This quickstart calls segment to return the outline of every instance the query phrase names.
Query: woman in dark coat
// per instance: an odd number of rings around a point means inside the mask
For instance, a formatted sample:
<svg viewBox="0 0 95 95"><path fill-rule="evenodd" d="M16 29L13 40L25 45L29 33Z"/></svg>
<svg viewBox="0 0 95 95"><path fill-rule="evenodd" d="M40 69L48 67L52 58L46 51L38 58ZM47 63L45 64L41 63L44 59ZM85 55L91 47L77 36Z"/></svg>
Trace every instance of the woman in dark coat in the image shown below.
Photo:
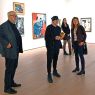
<svg viewBox="0 0 95 95"><path fill-rule="evenodd" d="M85 30L83 26L79 24L79 19L77 17L73 17L71 25L71 29L72 41L72 45L74 49L75 55L76 68L71 72L77 72L78 71L77 75L80 75L85 74L85 61L83 52L83 48L85 43L86 38L86 34ZM81 64L81 70L79 67L79 58L80 56Z"/></svg>
<svg viewBox="0 0 95 95"><path fill-rule="evenodd" d="M66 18L63 18L62 25L61 26L62 30L65 34L63 41L64 39L63 51L64 51L64 55L68 55L68 53L66 51L66 43L68 43L69 53L70 56L71 54L71 47L70 34L70 29L68 23L67 25L67 21Z"/></svg>

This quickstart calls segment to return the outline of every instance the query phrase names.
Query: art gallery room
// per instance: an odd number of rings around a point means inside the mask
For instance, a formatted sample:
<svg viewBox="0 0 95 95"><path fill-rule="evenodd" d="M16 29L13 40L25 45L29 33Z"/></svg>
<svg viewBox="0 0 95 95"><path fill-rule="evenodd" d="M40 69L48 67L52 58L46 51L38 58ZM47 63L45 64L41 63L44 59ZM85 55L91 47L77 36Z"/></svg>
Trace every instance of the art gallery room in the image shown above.
<svg viewBox="0 0 95 95"><path fill-rule="evenodd" d="M6 69L6 60L5 62L6 57L2 57L2 49L3 51L2 45L2 41L0 41L0 91L0 95L8 95L12 94L19 95L95 95L95 49L95 16L94 12L95 4L94 0L0 0L0 28L3 23L7 21L8 19L7 13L10 11L14 11L17 15L17 19L15 24L21 36L22 40L23 53L19 53L19 56L18 65L15 73L14 80L16 83L21 84L20 87L10 87L14 90L18 92L14 93L10 93L10 91L6 90L8 92L5 92L5 85L6 81L5 77ZM58 26L62 30L61 27L63 18L66 18L68 24L70 29L71 52L70 56L69 54L64 54L64 48L63 50L64 45L64 41L62 38L61 41L62 47L60 48L58 57L57 66L58 73L60 73L61 77L58 77L54 76L52 62L51 65L51 70L52 82L51 84L48 80L47 65L47 50L45 42L45 35L47 26L51 24L52 23L52 19L51 18L55 16L57 16L59 21ZM87 36L85 41L86 43L87 53L83 55L85 60L84 65L85 63L85 73L80 75L79 76L77 72L72 73L72 69L73 71L76 65L75 60L75 53L73 48L72 47L71 26L72 18L74 17L78 17L80 25L84 27L82 28L84 29ZM79 61L79 68L81 68L81 63L82 61L80 56ZM67 53L69 53L68 44L66 44L66 49ZM36 22L40 24L41 25L36 26ZM14 52L10 52L11 55ZM0 36L2 38L4 39L4 37ZM9 68L14 68L10 65L11 67Z"/></svg>

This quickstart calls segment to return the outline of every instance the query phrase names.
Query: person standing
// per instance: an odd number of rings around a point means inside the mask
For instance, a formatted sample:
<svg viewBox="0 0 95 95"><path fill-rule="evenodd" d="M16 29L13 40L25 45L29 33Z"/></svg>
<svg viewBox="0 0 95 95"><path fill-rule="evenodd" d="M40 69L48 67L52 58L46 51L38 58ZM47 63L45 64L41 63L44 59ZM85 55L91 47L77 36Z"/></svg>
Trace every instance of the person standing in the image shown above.
<svg viewBox="0 0 95 95"><path fill-rule="evenodd" d="M5 56L5 67L6 67L5 71L5 75L4 84L5 82L4 87L4 91L5 93L14 94L18 92L11 87L20 87L21 85L22 84L17 84L14 80L14 78L17 66L18 66L18 63L19 53L23 53L22 44L22 39L20 34L17 28L16 27L15 23L17 18L17 16L15 12L13 11L9 11L8 14L8 20L2 24L0 26L0 42L2 46L2 51L1 53L4 58Z"/></svg>
<svg viewBox="0 0 95 95"><path fill-rule="evenodd" d="M53 83L51 72L51 68L52 62L53 60L53 75L57 77L61 77L59 73L57 71L57 63L59 52L60 47L62 47L61 41L60 40L64 37L60 36L61 30L61 29L58 25L59 21L58 16L54 16L50 19L52 20L52 24L48 25L46 29L45 35L45 39L47 51L47 67L48 77L48 81L49 83Z"/></svg>
<svg viewBox="0 0 95 95"><path fill-rule="evenodd" d="M69 53L70 56L71 54L71 47L70 34L70 29L68 23L67 25L67 21L66 18L63 18L62 25L61 26L62 30L65 34L63 41L64 39L63 43L64 42L63 48L64 54L64 55L68 55L68 53L66 51L66 43L68 43Z"/></svg>
<svg viewBox="0 0 95 95"><path fill-rule="evenodd" d="M84 53L83 49L84 51L83 47L85 43L86 37L86 33L84 27L81 25L80 25L78 17L73 17L71 24L71 29L72 41L72 45L74 49L75 55L76 68L71 72L78 72L77 75L80 75L85 74L85 61L83 51ZM81 70L79 67L79 58L80 56L81 64Z"/></svg>

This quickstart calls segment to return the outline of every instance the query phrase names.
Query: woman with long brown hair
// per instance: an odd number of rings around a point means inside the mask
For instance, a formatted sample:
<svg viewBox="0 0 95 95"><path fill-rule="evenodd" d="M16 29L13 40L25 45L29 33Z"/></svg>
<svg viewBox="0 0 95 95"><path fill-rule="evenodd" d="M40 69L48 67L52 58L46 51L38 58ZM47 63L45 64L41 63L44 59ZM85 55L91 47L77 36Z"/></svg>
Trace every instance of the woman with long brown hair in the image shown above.
<svg viewBox="0 0 95 95"><path fill-rule="evenodd" d="M83 52L83 48L86 38L86 33L84 27L81 25L80 25L78 17L73 17L71 24L71 29L72 43L73 49L74 47L75 56L76 68L71 72L78 72L77 75L80 75L85 74L85 61ZM80 56L81 64L81 70L79 67L79 58Z"/></svg>

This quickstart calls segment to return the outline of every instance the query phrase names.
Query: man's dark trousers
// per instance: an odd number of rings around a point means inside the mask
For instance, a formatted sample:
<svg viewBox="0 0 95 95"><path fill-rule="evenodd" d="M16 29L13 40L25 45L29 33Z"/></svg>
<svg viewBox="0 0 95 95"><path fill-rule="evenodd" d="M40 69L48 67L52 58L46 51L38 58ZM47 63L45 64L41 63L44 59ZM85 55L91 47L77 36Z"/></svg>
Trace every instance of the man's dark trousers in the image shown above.
<svg viewBox="0 0 95 95"><path fill-rule="evenodd" d="M5 58L5 68L6 66L5 73L5 81L4 79L5 84L4 89L6 90L11 88L12 84L14 84L14 77L16 70L16 69L18 65L18 57L15 59Z"/></svg>
<svg viewBox="0 0 95 95"><path fill-rule="evenodd" d="M47 71L49 75L51 72L51 66L53 62L53 71L56 71L57 66L57 62L59 53L59 49L54 49L48 48L47 51Z"/></svg>

